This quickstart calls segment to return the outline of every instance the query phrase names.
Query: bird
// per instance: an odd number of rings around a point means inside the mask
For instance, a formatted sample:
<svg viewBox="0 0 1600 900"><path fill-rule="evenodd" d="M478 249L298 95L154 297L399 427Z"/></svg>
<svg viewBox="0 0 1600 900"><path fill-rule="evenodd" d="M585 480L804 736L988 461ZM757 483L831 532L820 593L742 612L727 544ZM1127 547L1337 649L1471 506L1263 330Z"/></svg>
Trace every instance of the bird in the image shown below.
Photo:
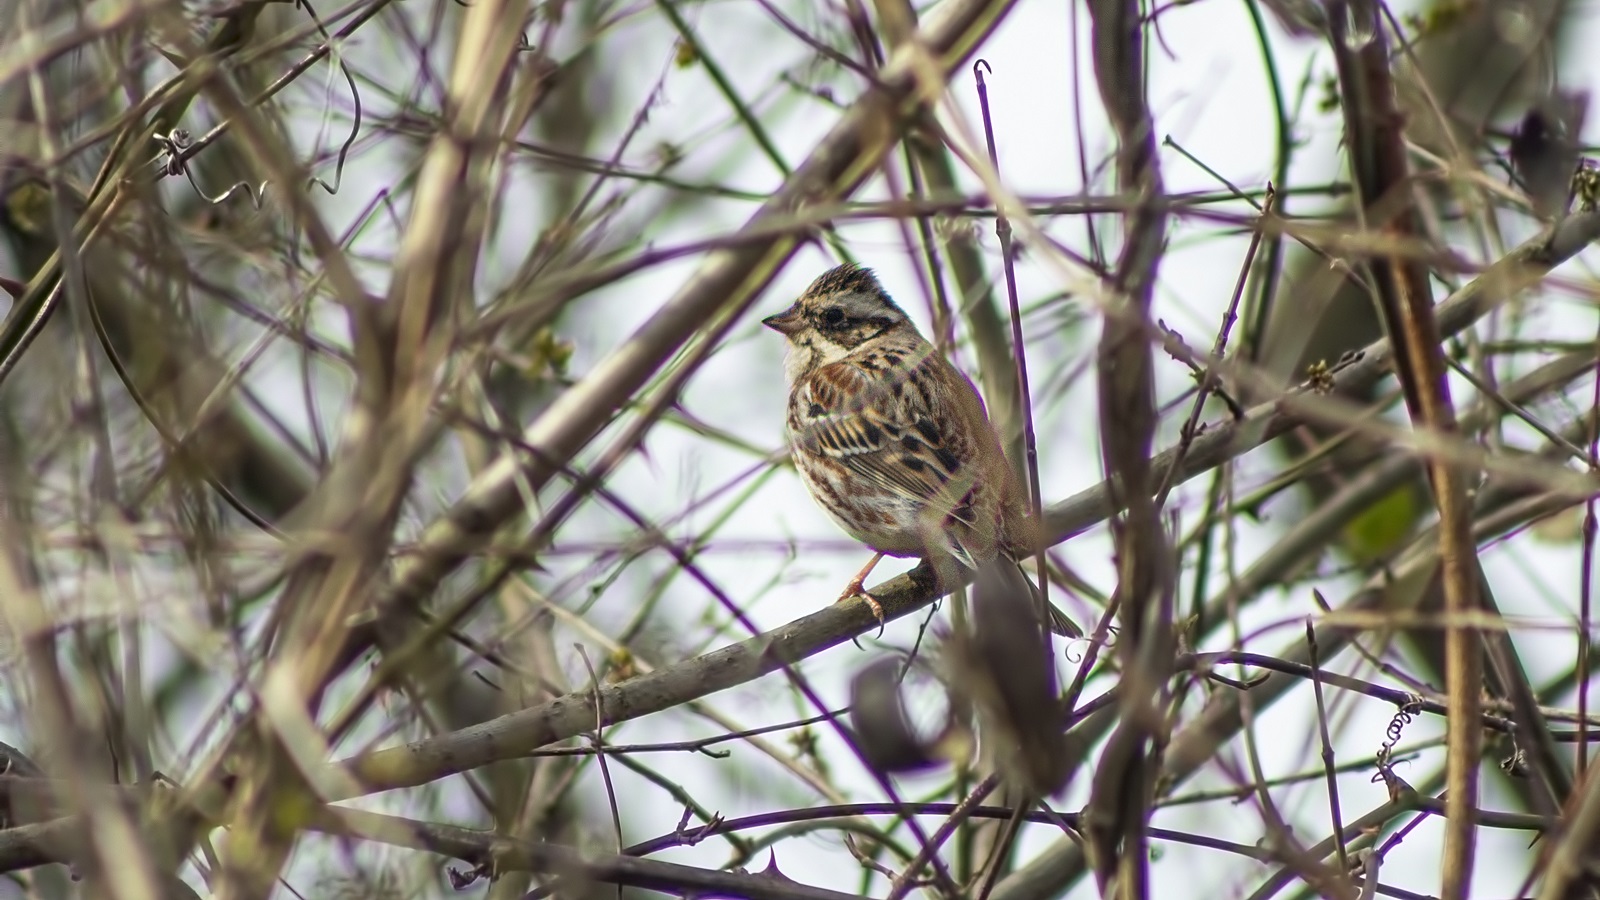
<svg viewBox="0 0 1600 900"><path fill-rule="evenodd" d="M926 558L938 570L951 561L972 572L1001 555L1014 562L1039 551L1039 518L1031 514L1023 485L1008 462L976 386L931 343L887 293L871 269L846 263L819 275L788 309L761 321L786 337L785 377L789 388L785 429L795 467L812 497L840 528L876 553L845 588L838 602L863 597L881 623L884 609L864 588L864 580L885 556ZM1051 605L1049 625L1055 633L1075 639L1083 633L1065 614Z"/></svg>

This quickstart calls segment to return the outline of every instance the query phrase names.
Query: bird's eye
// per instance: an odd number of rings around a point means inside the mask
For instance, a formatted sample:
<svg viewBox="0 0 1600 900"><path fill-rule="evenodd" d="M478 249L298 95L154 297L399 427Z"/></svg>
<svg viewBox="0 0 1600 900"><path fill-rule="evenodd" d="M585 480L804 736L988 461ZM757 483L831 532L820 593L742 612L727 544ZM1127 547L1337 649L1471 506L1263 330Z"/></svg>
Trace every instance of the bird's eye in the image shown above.
<svg viewBox="0 0 1600 900"><path fill-rule="evenodd" d="M842 308L836 306L830 307L823 311L822 318L825 325L836 326L843 322L845 314Z"/></svg>

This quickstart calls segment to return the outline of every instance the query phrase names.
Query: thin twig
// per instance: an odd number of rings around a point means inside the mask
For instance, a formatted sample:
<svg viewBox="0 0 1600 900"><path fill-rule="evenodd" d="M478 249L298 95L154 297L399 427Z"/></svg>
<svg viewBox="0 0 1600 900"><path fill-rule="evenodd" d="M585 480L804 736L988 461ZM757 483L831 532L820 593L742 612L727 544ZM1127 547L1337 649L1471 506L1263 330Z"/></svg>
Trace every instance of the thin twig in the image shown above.
<svg viewBox="0 0 1600 900"><path fill-rule="evenodd" d="M1323 676L1317 651L1315 630L1309 620L1306 625L1306 636L1319 729L1321 752L1327 783L1331 817L1337 853L1338 870L1342 873L1349 873L1349 866L1342 836L1343 832L1342 816L1336 774L1337 769L1329 727L1326 704L1323 694Z"/></svg>

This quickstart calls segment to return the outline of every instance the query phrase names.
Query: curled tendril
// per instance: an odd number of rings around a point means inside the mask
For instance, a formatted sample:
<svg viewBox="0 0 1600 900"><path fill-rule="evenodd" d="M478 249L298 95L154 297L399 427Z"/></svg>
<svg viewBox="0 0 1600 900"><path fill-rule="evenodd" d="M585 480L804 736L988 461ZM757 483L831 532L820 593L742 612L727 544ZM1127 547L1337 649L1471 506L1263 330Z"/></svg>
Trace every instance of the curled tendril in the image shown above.
<svg viewBox="0 0 1600 900"><path fill-rule="evenodd" d="M225 202L242 189L250 196L254 209L261 209L269 182L265 181L253 189L248 182L240 181L216 196L209 195L199 186L187 164L187 157L194 144L193 135L187 129L175 128L169 133L152 135L162 147L162 156L157 160L166 176L185 175L198 195L214 206ZM336 154L335 173L332 183L314 175L309 178L306 186L316 185L331 195L337 195L348 156L359 135L363 120L362 99L356 82L348 66L335 55L334 61L351 91L353 107L352 127ZM308 0L296 0L295 7L305 11L333 53L332 38ZM521 41L527 41L525 33Z"/></svg>
<svg viewBox="0 0 1600 900"><path fill-rule="evenodd" d="M1404 728L1412 722L1415 716L1421 712L1422 697L1410 693L1404 703L1399 704L1397 711L1386 728L1386 738L1376 756L1377 771L1370 780L1374 783L1390 782L1395 778L1391 761L1394 749L1402 737Z"/></svg>
<svg viewBox="0 0 1600 900"><path fill-rule="evenodd" d="M268 182L263 181L259 187L253 189L248 182L240 181L216 196L209 195L198 183L185 158L185 152L193 143L192 135L186 129L174 129L168 134L156 134L152 136L162 147L162 155L157 159L164 173L169 176L183 175L198 195L211 205L218 205L225 202L242 189L248 194L256 211L261 209Z"/></svg>

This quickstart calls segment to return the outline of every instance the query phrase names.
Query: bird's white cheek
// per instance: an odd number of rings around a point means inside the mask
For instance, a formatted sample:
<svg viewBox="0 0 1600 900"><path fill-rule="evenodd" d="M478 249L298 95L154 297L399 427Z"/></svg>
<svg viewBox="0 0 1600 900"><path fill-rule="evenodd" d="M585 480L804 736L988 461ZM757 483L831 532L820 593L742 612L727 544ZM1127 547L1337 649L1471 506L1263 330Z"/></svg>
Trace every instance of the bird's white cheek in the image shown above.
<svg viewBox="0 0 1600 900"><path fill-rule="evenodd" d="M844 360L850 355L850 350L826 339L816 338L813 343L809 345L811 356L810 362L813 367L831 364Z"/></svg>
<svg viewBox="0 0 1600 900"><path fill-rule="evenodd" d="M794 383L809 370L812 353L807 345L800 342L789 342L785 358L785 373L786 379L790 384Z"/></svg>
<svg viewBox="0 0 1600 900"><path fill-rule="evenodd" d="M806 335L797 338L790 343L785 362L785 372L787 380L792 384L816 368L829 362L825 353L819 351L819 346L826 347L826 342L818 342L814 336Z"/></svg>

